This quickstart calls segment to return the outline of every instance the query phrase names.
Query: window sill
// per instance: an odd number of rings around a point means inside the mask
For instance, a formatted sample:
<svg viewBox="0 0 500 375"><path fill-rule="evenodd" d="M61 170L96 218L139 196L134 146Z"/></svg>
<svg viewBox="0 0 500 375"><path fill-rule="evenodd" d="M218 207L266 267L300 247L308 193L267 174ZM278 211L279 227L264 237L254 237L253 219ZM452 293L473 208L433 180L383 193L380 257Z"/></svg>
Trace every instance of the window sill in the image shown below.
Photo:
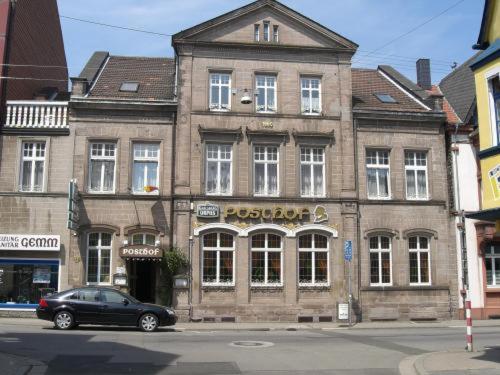
<svg viewBox="0 0 500 375"><path fill-rule="evenodd" d="M327 291L331 289L331 287L329 284L325 284L321 285L320 284L316 285L312 284L299 284L299 290L302 291L320 291L322 290Z"/></svg>
<svg viewBox="0 0 500 375"><path fill-rule="evenodd" d="M283 289L283 284L275 285L257 285L253 284L255 285L251 285L251 290L260 291L282 291Z"/></svg>
<svg viewBox="0 0 500 375"><path fill-rule="evenodd" d="M100 192L92 191L88 191L85 193L92 195L114 195L115 193L115 191L109 192Z"/></svg>
<svg viewBox="0 0 500 375"><path fill-rule="evenodd" d="M215 284L209 285L205 284L204 286L203 284L201 289L204 291L225 291L223 292L234 291L235 289L235 285L230 285L218 284L220 285Z"/></svg>
<svg viewBox="0 0 500 375"><path fill-rule="evenodd" d="M209 108L208 110L211 112L221 112L225 113L226 112L230 112L230 108L228 109L219 109Z"/></svg>
<svg viewBox="0 0 500 375"><path fill-rule="evenodd" d="M500 293L500 286L487 286L486 291L485 289L486 293Z"/></svg>
<svg viewBox="0 0 500 375"><path fill-rule="evenodd" d="M322 113L308 113L302 112L304 113L300 113L301 116L312 117L321 117L322 115Z"/></svg>
<svg viewBox="0 0 500 375"><path fill-rule="evenodd" d="M430 199L429 197L423 198L408 198L407 196L406 200L411 201L429 201Z"/></svg>
<svg viewBox="0 0 500 375"><path fill-rule="evenodd" d="M387 201L392 200L392 197L372 197L368 196L367 200L378 201Z"/></svg>
<svg viewBox="0 0 500 375"><path fill-rule="evenodd" d="M230 197L234 194L230 193L226 194L212 193L206 193L207 196L214 197L220 196L221 197Z"/></svg>
<svg viewBox="0 0 500 375"><path fill-rule="evenodd" d="M132 192L132 195L139 196L160 196L159 191L155 191L150 193L142 192Z"/></svg>

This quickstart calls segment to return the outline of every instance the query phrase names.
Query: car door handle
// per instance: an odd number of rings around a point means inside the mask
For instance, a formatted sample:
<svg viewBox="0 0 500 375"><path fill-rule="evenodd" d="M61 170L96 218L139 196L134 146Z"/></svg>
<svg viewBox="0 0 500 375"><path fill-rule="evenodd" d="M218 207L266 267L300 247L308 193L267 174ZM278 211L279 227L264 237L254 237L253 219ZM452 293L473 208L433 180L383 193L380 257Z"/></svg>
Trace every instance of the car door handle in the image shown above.
<svg viewBox="0 0 500 375"><path fill-rule="evenodd" d="M101 305L101 307L99 308L103 309L107 309L108 307L108 305Z"/></svg>

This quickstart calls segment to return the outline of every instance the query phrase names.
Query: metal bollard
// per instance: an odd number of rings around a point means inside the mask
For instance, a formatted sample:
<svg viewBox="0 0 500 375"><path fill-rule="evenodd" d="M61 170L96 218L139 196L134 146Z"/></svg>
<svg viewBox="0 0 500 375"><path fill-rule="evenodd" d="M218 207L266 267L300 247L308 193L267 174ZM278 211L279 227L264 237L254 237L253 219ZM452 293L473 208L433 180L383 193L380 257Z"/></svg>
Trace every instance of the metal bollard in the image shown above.
<svg viewBox="0 0 500 375"><path fill-rule="evenodd" d="M471 306L471 302L468 296L465 302L466 312L466 323L467 327L466 342L467 342L466 349L469 353L473 351L473 344L472 327Z"/></svg>

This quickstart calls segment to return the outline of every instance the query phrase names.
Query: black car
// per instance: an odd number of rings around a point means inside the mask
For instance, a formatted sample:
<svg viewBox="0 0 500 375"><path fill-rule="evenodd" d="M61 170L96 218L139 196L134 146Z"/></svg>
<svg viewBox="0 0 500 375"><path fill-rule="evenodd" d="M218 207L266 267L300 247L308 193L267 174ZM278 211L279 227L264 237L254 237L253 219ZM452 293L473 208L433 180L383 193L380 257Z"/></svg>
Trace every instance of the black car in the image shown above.
<svg viewBox="0 0 500 375"><path fill-rule="evenodd" d="M41 299L36 312L39 319L53 321L56 328L64 330L70 329L80 324L132 326L139 327L142 331L149 332L155 331L160 326L168 326L173 325L178 321L173 309L157 305L142 303L131 296L111 288L91 287L67 290Z"/></svg>

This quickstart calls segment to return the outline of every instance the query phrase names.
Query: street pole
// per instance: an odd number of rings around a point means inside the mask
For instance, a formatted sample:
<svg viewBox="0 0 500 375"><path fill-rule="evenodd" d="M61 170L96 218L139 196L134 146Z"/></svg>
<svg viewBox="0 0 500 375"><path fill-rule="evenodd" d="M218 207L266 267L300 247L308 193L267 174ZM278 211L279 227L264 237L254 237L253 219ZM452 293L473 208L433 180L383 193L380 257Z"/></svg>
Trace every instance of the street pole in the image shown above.
<svg viewBox="0 0 500 375"><path fill-rule="evenodd" d="M349 312L348 316L349 320L349 327L353 326L352 325L352 296L351 269L352 261L349 261L348 283L348 300Z"/></svg>
<svg viewBox="0 0 500 375"><path fill-rule="evenodd" d="M465 306L466 310L466 316L467 330L466 339L467 345L466 343L466 348L468 352L473 352L473 345L472 326L471 305L470 294L469 296L469 291L467 290Z"/></svg>

